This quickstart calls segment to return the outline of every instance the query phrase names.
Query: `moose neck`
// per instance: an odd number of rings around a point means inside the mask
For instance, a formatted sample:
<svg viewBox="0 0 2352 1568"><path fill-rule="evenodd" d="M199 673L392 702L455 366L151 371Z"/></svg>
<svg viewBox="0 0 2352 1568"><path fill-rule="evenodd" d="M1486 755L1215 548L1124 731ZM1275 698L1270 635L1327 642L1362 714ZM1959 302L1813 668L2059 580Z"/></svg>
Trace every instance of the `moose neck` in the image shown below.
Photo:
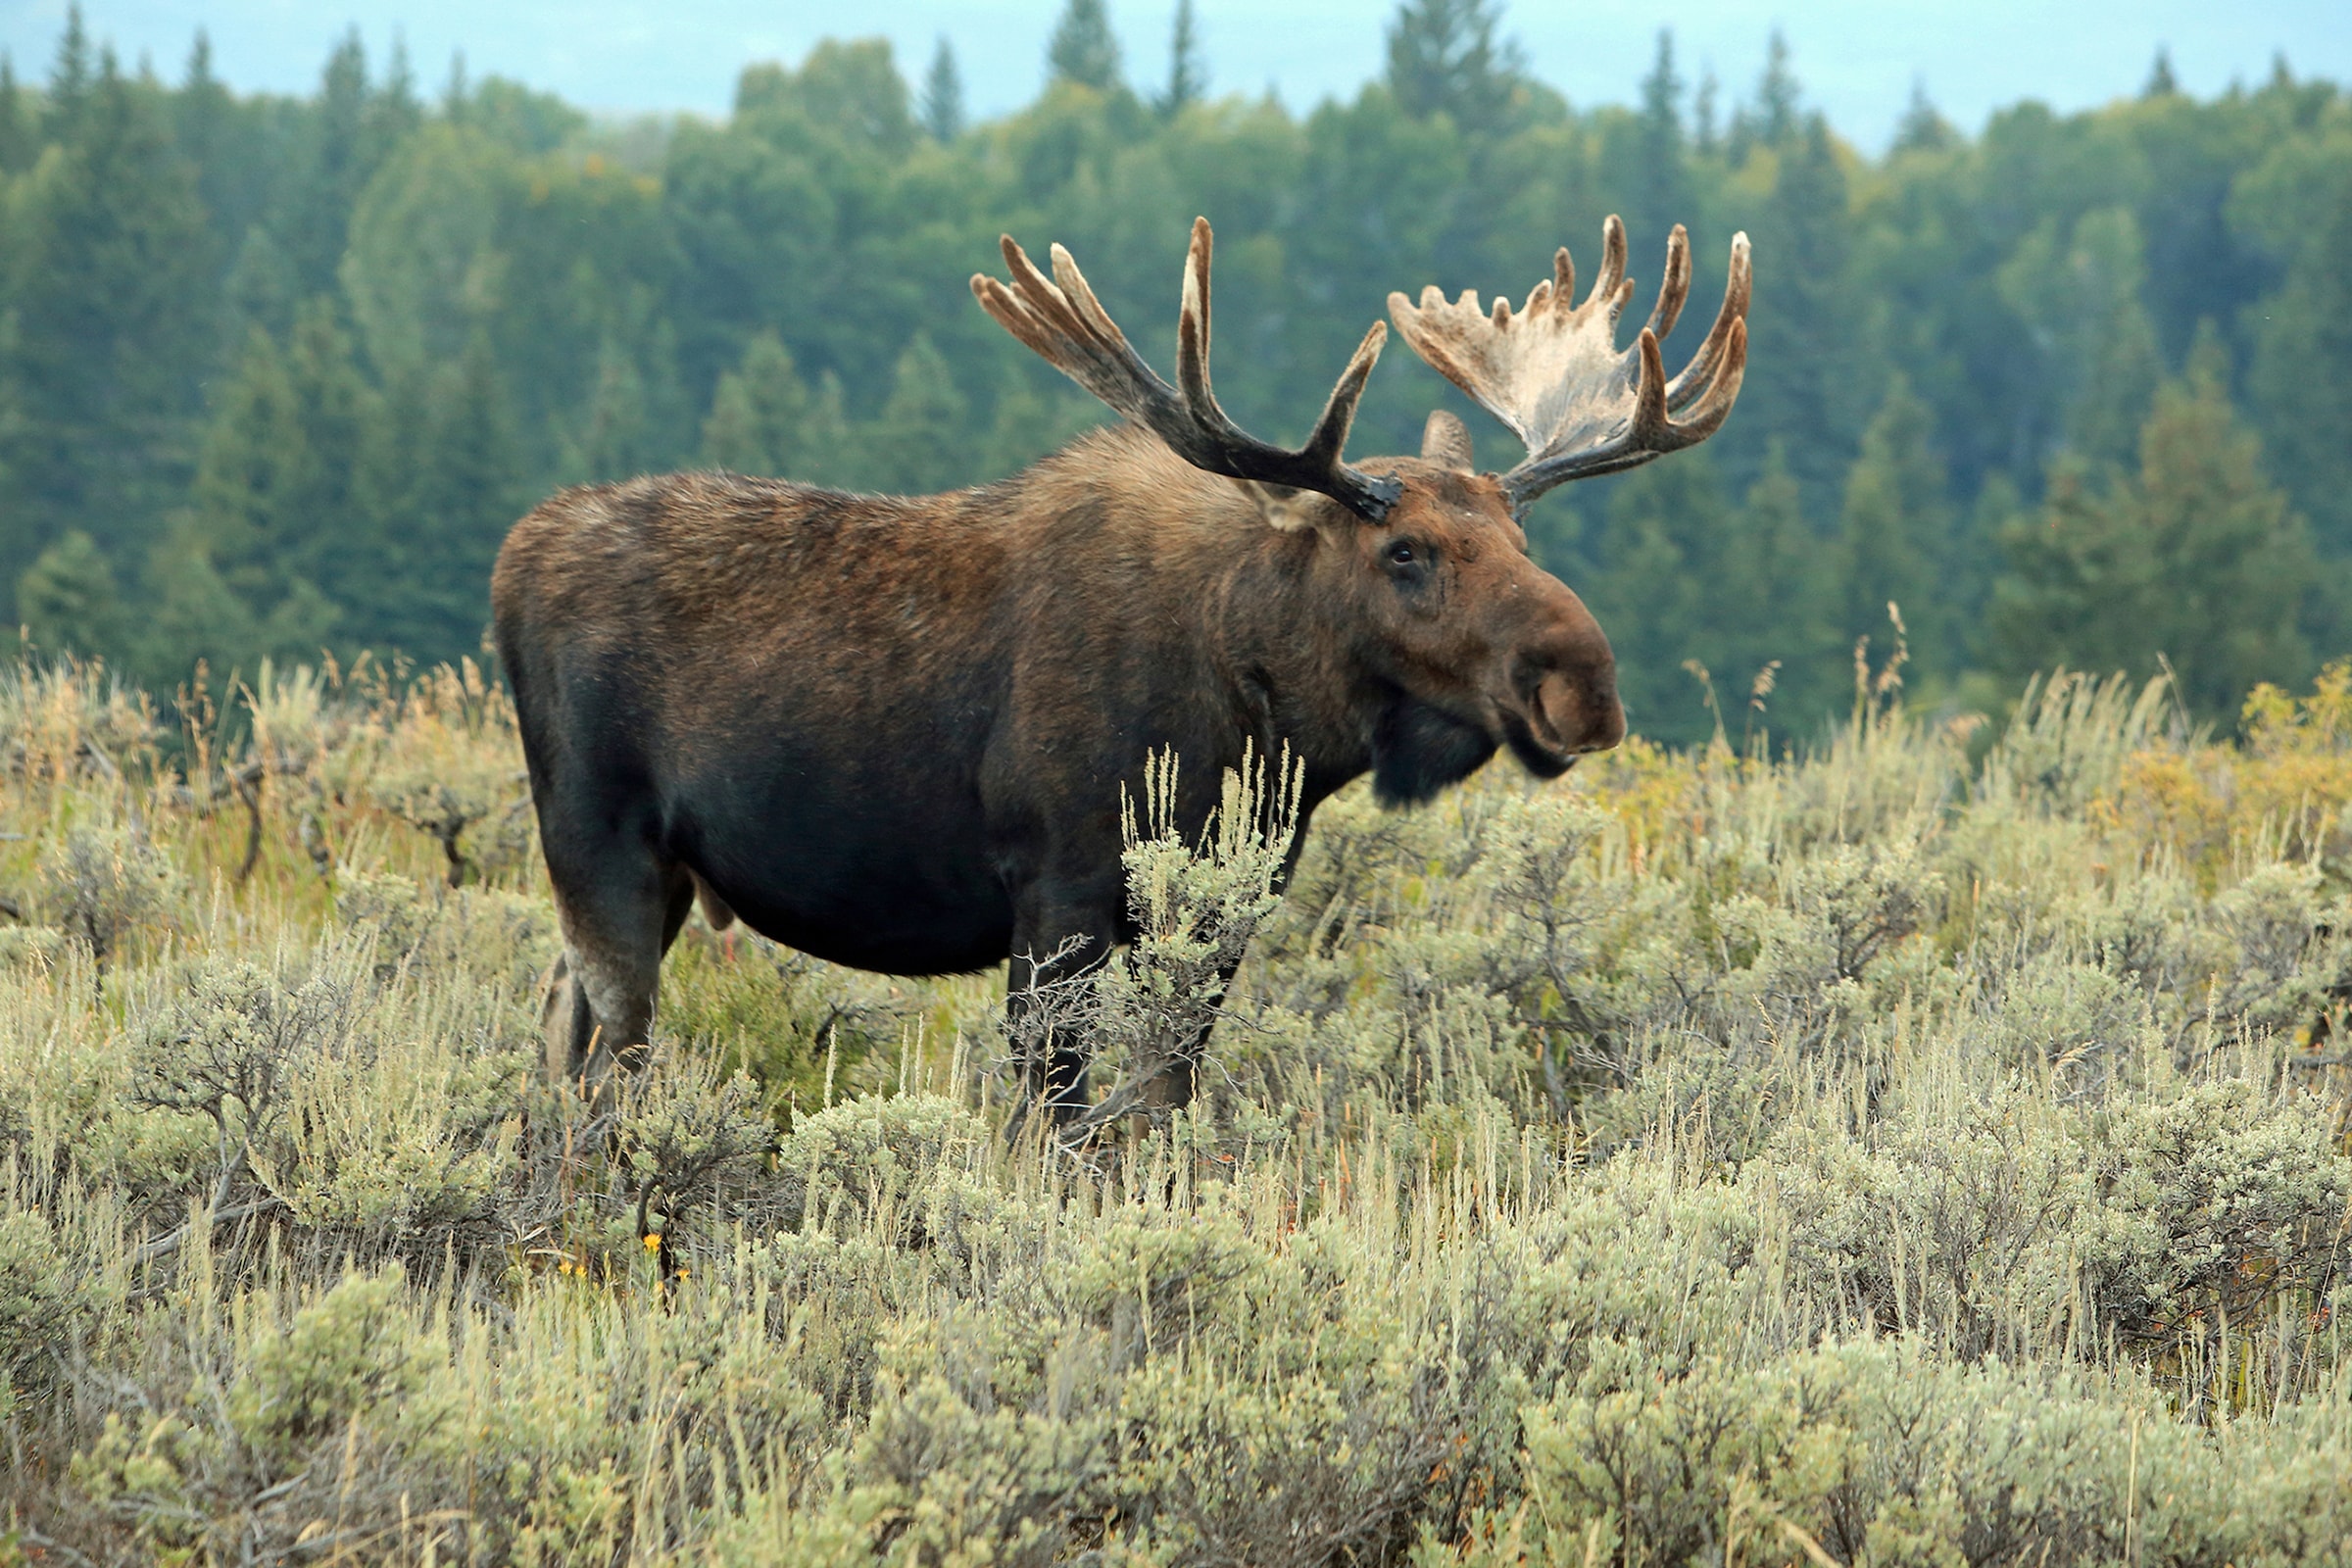
<svg viewBox="0 0 2352 1568"><path fill-rule="evenodd" d="M1288 532L1258 523L1246 548L1230 551L1218 595L1217 642L1228 662L1229 678L1264 712L1267 728L1305 764L1308 807L1369 771L1382 798L1392 804L1423 801L1481 766L1496 749L1484 731L1408 698L1377 665L1355 597L1337 586L1349 572L1332 570L1331 553L1348 547L1311 531Z"/></svg>

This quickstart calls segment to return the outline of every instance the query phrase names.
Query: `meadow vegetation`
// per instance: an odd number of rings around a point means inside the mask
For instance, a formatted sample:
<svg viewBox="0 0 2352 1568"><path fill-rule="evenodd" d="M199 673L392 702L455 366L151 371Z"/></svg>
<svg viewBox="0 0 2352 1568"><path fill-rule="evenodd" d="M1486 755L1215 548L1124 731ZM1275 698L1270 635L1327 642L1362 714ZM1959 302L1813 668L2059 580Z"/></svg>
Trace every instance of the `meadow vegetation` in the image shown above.
<svg viewBox="0 0 2352 1568"><path fill-rule="evenodd" d="M558 948L506 703L476 671L288 670L167 705L70 662L0 678L0 1561L1038 1564L2297 1563L2340 1560L2352 1539L2352 1385L2342 1348L2352 1190L2337 1005L2347 981L2344 859L2352 833L2352 668L2248 703L2240 742L2189 728L2165 686L2051 677L2001 726L1906 714L1886 670L1863 672L1851 721L1800 756L1731 738L1682 753L1636 742L1548 786L1496 767L1425 809L1385 813L1352 790L1320 810L1287 898L1266 891L1281 849L1235 779L1228 826L1186 845L1136 800L1129 864L1145 939L1083 993L1113 1097L1204 1006L1191 981L1224 944L1251 944L1188 1114L1105 1117L1084 1147L1002 1135L1012 1108L1000 975L906 982L827 968L742 934L690 927L668 964L655 1066L599 1107L539 1072L536 978Z"/></svg>

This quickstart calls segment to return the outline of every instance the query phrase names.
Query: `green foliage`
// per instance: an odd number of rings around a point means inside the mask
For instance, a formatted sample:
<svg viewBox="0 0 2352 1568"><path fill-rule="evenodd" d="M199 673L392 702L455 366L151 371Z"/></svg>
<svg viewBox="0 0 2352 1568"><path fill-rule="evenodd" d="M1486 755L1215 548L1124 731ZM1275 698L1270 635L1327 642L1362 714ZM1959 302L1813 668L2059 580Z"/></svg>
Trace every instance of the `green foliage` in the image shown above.
<svg viewBox="0 0 2352 1568"><path fill-rule="evenodd" d="M1920 98L1885 159L1865 158L1811 112L1785 39L1720 123L1714 81L1689 82L1690 44L1662 34L1626 106L1573 110L1530 74L1498 8L1479 0L1410 0L1389 18L1383 79L1298 117L1270 101L1207 98L1188 7L1174 15L1170 79L1145 102L1123 86L1106 9L1087 0L1065 8L1053 76L1035 104L975 127L945 45L916 89L880 40L822 42L798 62L750 64L726 120L605 123L509 81L457 79L433 102L347 35L308 98L239 97L217 80L201 38L178 84L123 73L76 20L43 87L0 86L0 565L43 645L99 654L158 687L263 659L465 658L480 646L484 568L515 513L555 486L703 463L834 486L934 488L1003 477L1105 415L976 314L960 285L1006 229L1068 241L1139 344L1154 341L1187 216L1204 211L1219 226L1220 392L1247 427L1294 437L1390 289L1519 291L1562 240L1586 247L1602 213L1625 215L1642 280L1674 221L1692 232L1702 286L1669 359L1704 328L1709 259L1744 227L1761 268L1743 404L1682 491L1646 474L1579 487L1537 519L1542 549L1601 614L1647 733L1692 743L1715 727L1686 661L1709 670L1724 710L1776 660L1769 710L1725 725L1808 738L1846 709L1849 649L1901 602L1922 701L2014 697L2022 672L2053 657L2140 660L2146 649L2035 639L2027 653L1984 631L1995 579L2035 604L2048 564L2003 559L2002 525L2132 485L2156 392L2209 320L2244 379L2222 384L2264 439L2252 473L2308 517L2320 567L2292 637L2233 627L2227 657L2163 634L2210 717L2252 679L2297 680L2342 637L2347 523L2335 392L2347 379L2339 284L2347 107L2337 87L2288 74L2207 102L2171 90L2068 118L2021 105L1963 137ZM1358 451L1409 451L1442 382L1394 355L1359 411ZM2183 505L2228 507L2230 487L2190 486Z"/></svg>
<svg viewBox="0 0 2352 1568"><path fill-rule="evenodd" d="M1514 41L1497 35L1500 12L1486 0L1410 0L1398 8L1387 31L1387 80L1397 104L1412 115L1446 115L1462 130L1475 134L1499 128L1499 116L1509 108L1524 69L1524 57Z"/></svg>
<svg viewBox="0 0 2352 1568"><path fill-rule="evenodd" d="M1120 52L1102 0L1068 0L1049 41L1048 58L1049 71L1054 78L1105 93L1120 86Z"/></svg>
<svg viewBox="0 0 2352 1568"><path fill-rule="evenodd" d="M2002 534L2012 570L1996 587L1988 628L1998 659L2014 673L2060 663L2147 674L2167 658L2180 673L2180 694L2202 717L2220 720L2233 713L2241 691L2268 670L2309 671L2314 632L2332 632L2330 596L2302 518L2261 472L2259 438L2241 422L2226 397L2218 341L2208 339L2184 380L2165 384L2140 434L2138 471L2105 480L2074 464L2057 468L2043 512L2017 519Z"/></svg>
<svg viewBox="0 0 2352 1568"><path fill-rule="evenodd" d="M35 646L61 653L89 652L121 642L120 596L110 562L87 533L71 528L36 557L18 581L18 612L21 623Z"/></svg>
<svg viewBox="0 0 2352 1568"><path fill-rule="evenodd" d="M953 48L943 33L925 76L918 116L926 132L941 143L951 143L962 135L966 127L963 85Z"/></svg>

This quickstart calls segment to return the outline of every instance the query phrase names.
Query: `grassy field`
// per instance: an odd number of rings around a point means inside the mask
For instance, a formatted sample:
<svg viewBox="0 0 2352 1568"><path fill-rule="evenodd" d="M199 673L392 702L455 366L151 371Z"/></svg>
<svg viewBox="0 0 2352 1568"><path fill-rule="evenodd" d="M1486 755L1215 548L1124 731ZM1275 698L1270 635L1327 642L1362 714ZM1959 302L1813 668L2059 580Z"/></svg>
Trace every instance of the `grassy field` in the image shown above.
<svg viewBox="0 0 2352 1568"><path fill-rule="evenodd" d="M2342 1353L2352 1187L2335 989L2352 976L2352 674L2252 699L2242 744L2185 733L2163 689L2053 679L2004 726L1905 715L1889 683L1865 681L1852 725L1795 760L1733 742L1685 756L1633 744L1550 786L1497 767L1428 808L1388 814L1351 790L1320 812L1288 899L1264 892L1279 848L1240 830L1189 847L1139 821L1129 865L1148 938L1083 995L1114 1087L1200 1015L1191 979L1223 944L1253 943L1190 1115L1065 1152L1000 1136L1009 1112L1000 977L894 983L693 926L667 965L657 1065L606 1108L549 1089L538 1072L536 979L557 949L508 709L476 674L279 673L165 709L84 667L30 667L0 677L0 1059L7 1203L0 1213L0 1562L1437 1565L2301 1563L2352 1559L2352 1363Z"/></svg>

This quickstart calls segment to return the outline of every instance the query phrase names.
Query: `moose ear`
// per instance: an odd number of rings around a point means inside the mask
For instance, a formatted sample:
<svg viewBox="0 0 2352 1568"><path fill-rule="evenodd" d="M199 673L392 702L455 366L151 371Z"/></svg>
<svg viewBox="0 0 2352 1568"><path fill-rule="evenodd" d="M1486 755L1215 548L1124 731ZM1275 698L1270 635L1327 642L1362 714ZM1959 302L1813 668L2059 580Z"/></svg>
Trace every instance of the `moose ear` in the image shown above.
<svg viewBox="0 0 2352 1568"><path fill-rule="evenodd" d="M1475 471L1472 439L1466 424L1450 412L1441 409L1430 413L1425 425L1421 456L1425 460L1466 473Z"/></svg>
<svg viewBox="0 0 2352 1568"><path fill-rule="evenodd" d="M1234 479L1233 483L1251 503L1268 525L1282 532L1303 532L1317 527L1339 509L1326 505L1322 496L1316 492L1257 480Z"/></svg>

